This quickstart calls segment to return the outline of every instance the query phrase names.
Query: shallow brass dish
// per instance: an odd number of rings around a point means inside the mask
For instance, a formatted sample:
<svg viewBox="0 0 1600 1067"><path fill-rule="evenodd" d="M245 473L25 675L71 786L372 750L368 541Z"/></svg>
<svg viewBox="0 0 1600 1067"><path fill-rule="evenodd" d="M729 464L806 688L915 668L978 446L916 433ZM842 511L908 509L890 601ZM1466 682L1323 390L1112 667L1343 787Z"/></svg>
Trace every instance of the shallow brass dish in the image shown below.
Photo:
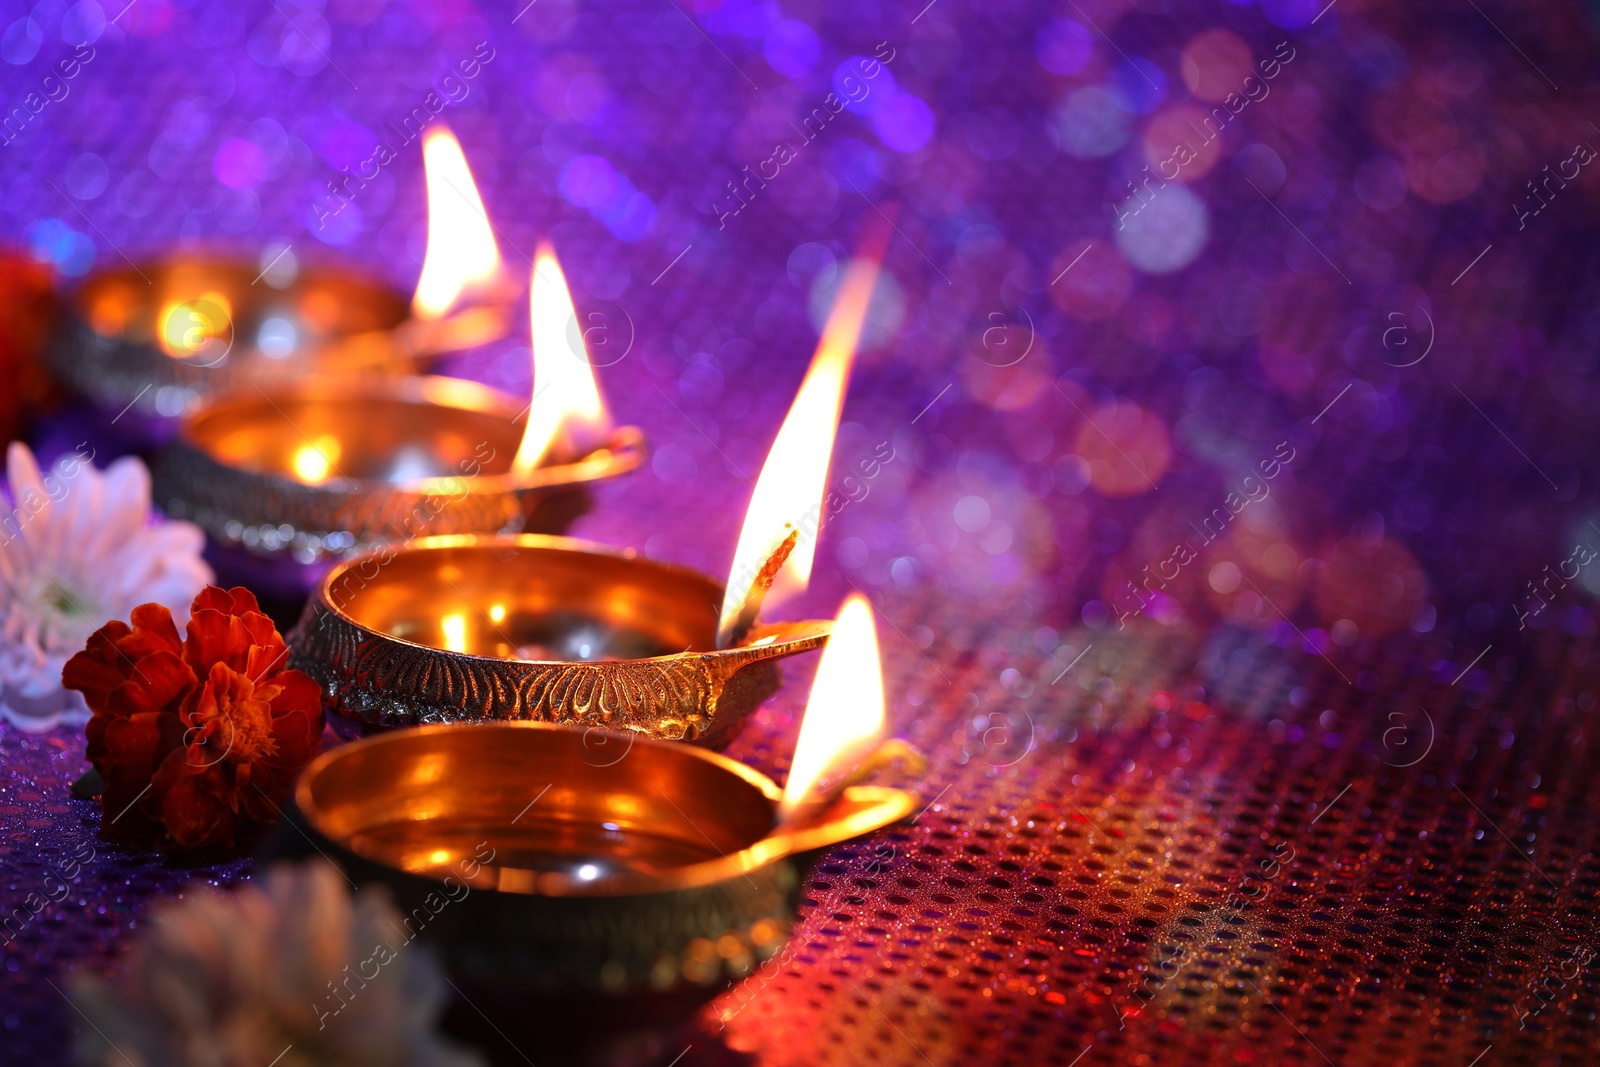
<svg viewBox="0 0 1600 1067"><path fill-rule="evenodd" d="M169 440L181 415L212 392L256 384L266 385L327 373L413 373L434 355L489 341L507 332L508 316L501 307L479 307L431 322L411 318L409 299L396 289L358 270L324 265L287 266L282 256L264 271L256 263L220 254L190 253L94 272L66 300L62 323L45 357L52 373L112 420L114 431L146 443Z"/></svg>
<svg viewBox="0 0 1600 1067"><path fill-rule="evenodd" d="M510 468L522 434L524 405L502 393L471 381L441 377L318 377L266 387L253 385L210 396L184 418L177 439L155 466L155 498L170 515L196 521L218 545L306 564L421 535L563 528L588 507L586 486L634 470L645 457L642 434L631 426L616 430L607 445L574 462L515 473Z"/></svg>
<svg viewBox="0 0 1600 1067"><path fill-rule="evenodd" d="M856 785L798 830L774 830L779 790L771 780L742 764L692 746L568 730L544 724L423 727L376 736L328 751L308 766L297 785L287 823L269 844L268 857L323 855L337 863L358 886L374 882L388 886L406 919L406 933L436 947L461 995L505 1036L528 1032L541 1048L606 1041L681 1020L781 948L793 920L802 870L820 849L879 830L916 810L913 793Z"/></svg>
<svg viewBox="0 0 1600 1067"><path fill-rule="evenodd" d="M744 645L722 651L714 648L722 586L694 570L646 559L633 552L569 538L527 535L430 537L378 549L338 565L316 587L289 639L292 662L320 682L335 725L360 728L471 721L530 720L635 733L663 740L690 740L716 748L729 742L746 717L779 686L775 659L822 647L831 624L823 620L755 627Z"/></svg>

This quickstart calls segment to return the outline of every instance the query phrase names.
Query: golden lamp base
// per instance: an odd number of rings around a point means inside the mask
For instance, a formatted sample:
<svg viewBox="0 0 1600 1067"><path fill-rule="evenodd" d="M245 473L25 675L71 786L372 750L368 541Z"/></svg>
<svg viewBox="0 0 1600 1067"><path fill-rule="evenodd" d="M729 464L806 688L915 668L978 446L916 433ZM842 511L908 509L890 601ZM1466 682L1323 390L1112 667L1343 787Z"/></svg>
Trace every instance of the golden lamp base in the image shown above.
<svg viewBox="0 0 1600 1067"><path fill-rule="evenodd" d="M177 419L203 398L216 392L295 381L314 375L362 373L413 374L437 355L489 342L507 333L509 316L504 306L477 306L435 321L414 319L407 296L359 270L332 266L299 266L292 255L281 255L264 269L254 262L212 253L190 253L93 273L66 299L62 323L45 356L51 374L113 419L117 430L158 442L168 439Z"/></svg>
<svg viewBox="0 0 1600 1067"><path fill-rule="evenodd" d="M217 544L306 564L424 535L558 529L588 505L577 500L589 486L637 468L646 456L642 433L633 427L618 428L604 445L576 461L514 472L511 465L522 435L524 405L498 391L471 381L441 377L321 377L267 387L253 386L213 395L184 417L178 438L155 465L155 497L169 515L196 521Z"/></svg>
<svg viewBox="0 0 1600 1067"><path fill-rule="evenodd" d="M375 736L326 752L307 768L296 787L287 827L278 830L267 857L324 854L358 884L387 885L415 935L435 947L458 989L505 1033L532 1030L543 1047L590 1043L682 1019L780 950L793 921L802 871L821 849L883 828L912 814L919 801L909 791L855 785L799 826L777 828L778 786L749 767L699 748L531 723L422 727Z"/></svg>
<svg viewBox="0 0 1600 1067"><path fill-rule="evenodd" d="M389 546L340 563L316 587L289 639L292 663L318 680L337 728L366 729L420 724L530 720L723 746L779 682L774 660L822 647L832 624L824 620L757 626L740 646L718 651L715 636L723 589L716 581L686 568L642 558L633 552L568 538L526 535L432 537Z"/></svg>

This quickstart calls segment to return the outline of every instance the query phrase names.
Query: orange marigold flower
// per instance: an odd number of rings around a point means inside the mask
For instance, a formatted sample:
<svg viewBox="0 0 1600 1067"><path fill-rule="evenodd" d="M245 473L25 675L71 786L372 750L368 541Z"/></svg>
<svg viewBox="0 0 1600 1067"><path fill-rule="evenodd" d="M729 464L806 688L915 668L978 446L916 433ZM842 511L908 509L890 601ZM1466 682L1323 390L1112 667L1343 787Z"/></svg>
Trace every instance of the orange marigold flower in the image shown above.
<svg viewBox="0 0 1600 1067"><path fill-rule="evenodd" d="M141 605L132 612L132 626L114 620L98 630L63 669L63 685L81 692L94 715L86 727L87 756L102 776L103 834L141 846L164 840L185 848L229 844L278 820L282 803L300 770L318 753L323 723L320 691L306 674L283 667L288 655L284 641L248 589L207 587L193 602L186 638L180 642L169 611L156 604Z"/></svg>

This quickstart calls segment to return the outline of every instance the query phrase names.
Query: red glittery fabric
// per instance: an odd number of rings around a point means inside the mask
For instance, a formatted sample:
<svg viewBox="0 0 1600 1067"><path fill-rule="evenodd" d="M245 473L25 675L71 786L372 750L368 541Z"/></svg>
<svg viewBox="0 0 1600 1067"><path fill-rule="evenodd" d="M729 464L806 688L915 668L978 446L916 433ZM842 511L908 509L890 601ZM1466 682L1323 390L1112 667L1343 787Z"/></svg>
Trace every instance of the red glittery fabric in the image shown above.
<svg viewBox="0 0 1600 1067"><path fill-rule="evenodd" d="M832 852L808 883L805 917L786 953L708 1011L705 1028L762 1064L1386 1064L1467 1065L1488 1048L1498 1064L1592 1063L1600 1056L1595 977L1587 961L1595 954L1594 751L1593 639L1550 636L1525 656L1430 662L1427 648L1390 648L1366 662L1334 664L1239 632L1219 631L1204 640L1090 637L1092 648L1070 671L1021 653L1011 686L972 656L934 647L935 666L901 654L894 666L920 679L898 725L934 758L919 787L932 804L912 824ZM734 752L758 759L771 755L772 732L741 739Z"/></svg>

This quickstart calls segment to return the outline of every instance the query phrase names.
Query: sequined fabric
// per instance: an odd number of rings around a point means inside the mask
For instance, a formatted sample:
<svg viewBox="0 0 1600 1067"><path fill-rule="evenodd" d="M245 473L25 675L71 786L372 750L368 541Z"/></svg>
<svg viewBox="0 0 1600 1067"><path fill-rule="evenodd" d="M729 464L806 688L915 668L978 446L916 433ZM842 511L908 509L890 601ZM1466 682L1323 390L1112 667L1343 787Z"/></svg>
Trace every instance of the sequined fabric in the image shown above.
<svg viewBox="0 0 1600 1067"><path fill-rule="evenodd" d="M709 1007L662 1062L958 1064L1587 1064L1600 1058L1595 1018L1593 648L1600 572L1578 548L1600 543L1595 487L1596 185L1581 146L1600 145L1595 13L1587 5L1377 4L1359 0L985 2L446 3L94 1L0 8L0 232L71 279L197 242L258 262L343 256L410 291L426 239L417 125L446 121L460 138L514 274L548 238L562 257L613 413L651 437L648 468L603 490L574 532L723 574L746 501L848 258L867 226L892 219L892 238L835 451L830 486L846 502L824 528L813 589L785 613L826 618L856 588L878 607L894 725L931 757L917 821L824 858L787 953ZM0 919L20 916L0 981L0 1062L63 1063L75 1017L60 992L70 968L110 969L154 898L249 877L247 860L195 865L123 855L99 839L97 808L65 793L83 767L81 737L0 730ZM781 776L811 667L798 663L731 752ZM521 395L531 387L525 332L444 366ZM102 430L70 406L31 427L41 452L68 450Z"/></svg>

